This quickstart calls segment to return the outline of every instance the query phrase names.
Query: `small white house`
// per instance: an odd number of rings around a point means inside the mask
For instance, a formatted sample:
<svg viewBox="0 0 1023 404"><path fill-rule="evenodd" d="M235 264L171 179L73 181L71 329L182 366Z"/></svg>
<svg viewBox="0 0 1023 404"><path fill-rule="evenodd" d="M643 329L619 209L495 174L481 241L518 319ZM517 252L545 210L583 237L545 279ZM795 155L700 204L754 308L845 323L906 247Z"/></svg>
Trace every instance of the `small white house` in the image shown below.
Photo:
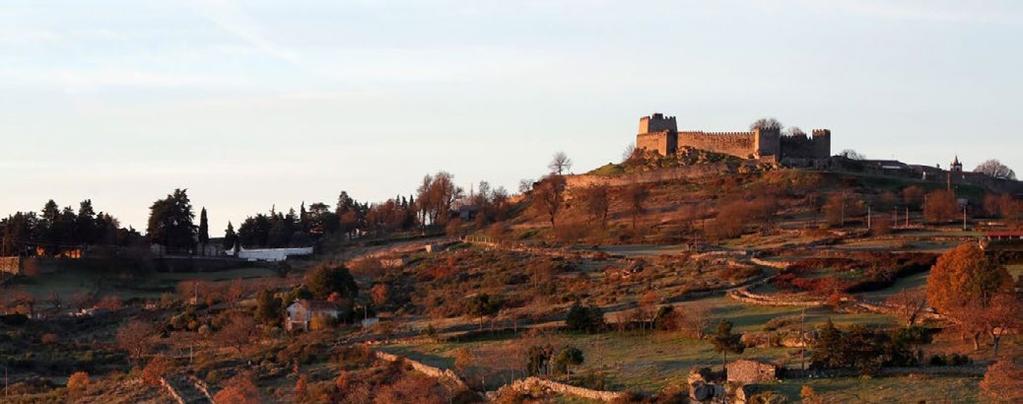
<svg viewBox="0 0 1023 404"><path fill-rule="evenodd" d="M311 321L318 316L326 316L336 320L341 316L341 308L336 304L324 301L316 300L301 299L291 304L287 309L287 318L285 322L285 330L290 331L298 329L308 331Z"/></svg>

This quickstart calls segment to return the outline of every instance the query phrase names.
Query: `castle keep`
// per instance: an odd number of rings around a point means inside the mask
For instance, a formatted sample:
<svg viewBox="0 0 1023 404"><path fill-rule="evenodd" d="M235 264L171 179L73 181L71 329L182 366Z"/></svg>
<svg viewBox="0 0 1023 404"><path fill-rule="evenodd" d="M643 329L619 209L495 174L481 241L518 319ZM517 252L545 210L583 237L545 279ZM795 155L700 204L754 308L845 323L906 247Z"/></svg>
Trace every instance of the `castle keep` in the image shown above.
<svg viewBox="0 0 1023 404"><path fill-rule="evenodd" d="M803 135L784 136L780 133L780 129L756 129L740 132L724 132L678 131L675 117L668 117L658 112L650 116L645 116L640 119L639 130L636 141L636 148L643 150L654 151L665 156L675 154L679 149L689 147L749 159L761 159L779 162L784 160L797 161L828 159L831 155L830 129L813 129L811 136Z"/></svg>

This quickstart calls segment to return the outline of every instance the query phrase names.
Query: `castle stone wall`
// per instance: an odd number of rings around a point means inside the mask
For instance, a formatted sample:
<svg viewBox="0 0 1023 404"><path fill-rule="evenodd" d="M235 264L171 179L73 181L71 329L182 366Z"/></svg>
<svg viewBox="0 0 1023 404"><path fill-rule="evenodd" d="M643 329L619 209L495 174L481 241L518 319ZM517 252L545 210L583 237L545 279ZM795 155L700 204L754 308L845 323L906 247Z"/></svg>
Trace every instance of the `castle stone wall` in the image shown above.
<svg viewBox="0 0 1023 404"><path fill-rule="evenodd" d="M669 117L659 113L641 117L636 142L636 149L654 151L665 156L674 154L681 148L687 147L735 156L745 159L749 158L780 162L785 159L792 161L809 161L829 159L831 152L830 129L814 129L812 135L782 136L778 129L755 129L751 131L729 132L677 131L676 117Z"/></svg>
<svg viewBox="0 0 1023 404"><path fill-rule="evenodd" d="M662 155L667 155L674 154L677 150L677 135L669 132L659 132L655 133L642 133L637 136L636 147L641 150L655 151Z"/></svg>
<svg viewBox="0 0 1023 404"><path fill-rule="evenodd" d="M781 153L780 140L780 132L776 129L754 129L753 132L758 152L760 157L768 156L772 156L776 159L780 157Z"/></svg>
<svg viewBox="0 0 1023 404"><path fill-rule="evenodd" d="M805 135L783 136L780 139L781 154L783 158L808 159L825 159L830 157L830 131L824 130L814 130L813 138Z"/></svg>
<svg viewBox="0 0 1023 404"><path fill-rule="evenodd" d="M745 158L755 157L759 155L757 140L754 132L680 132L678 135L678 147L689 147Z"/></svg>

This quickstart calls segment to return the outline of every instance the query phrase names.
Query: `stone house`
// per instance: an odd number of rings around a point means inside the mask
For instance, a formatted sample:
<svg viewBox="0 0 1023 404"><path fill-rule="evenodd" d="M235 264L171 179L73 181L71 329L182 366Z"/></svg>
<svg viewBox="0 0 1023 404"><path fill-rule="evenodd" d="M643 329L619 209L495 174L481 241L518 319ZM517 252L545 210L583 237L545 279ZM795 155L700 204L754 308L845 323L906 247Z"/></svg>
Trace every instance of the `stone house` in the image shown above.
<svg viewBox="0 0 1023 404"><path fill-rule="evenodd" d="M317 317L327 317L333 320L337 320L342 314L342 308L338 305L327 301L317 300L302 299L294 302L286 309L287 313L287 317L285 323L285 330L290 331L299 330L308 331L312 320Z"/></svg>
<svg viewBox="0 0 1023 404"><path fill-rule="evenodd" d="M761 361L741 359L731 362L726 366L727 372L727 381L730 382L744 384L752 384L776 381L780 372L780 366L770 363Z"/></svg>

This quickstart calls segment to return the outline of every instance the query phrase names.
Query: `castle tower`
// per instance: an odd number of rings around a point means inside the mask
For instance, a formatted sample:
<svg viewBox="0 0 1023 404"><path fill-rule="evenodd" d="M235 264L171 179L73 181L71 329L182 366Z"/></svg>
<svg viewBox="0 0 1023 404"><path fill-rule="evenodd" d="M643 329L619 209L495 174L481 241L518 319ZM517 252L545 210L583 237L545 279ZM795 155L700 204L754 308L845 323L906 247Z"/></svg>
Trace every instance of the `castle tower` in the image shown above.
<svg viewBox="0 0 1023 404"><path fill-rule="evenodd" d="M814 145L814 157L817 159L826 159L831 157L831 133L830 129L813 129L811 137Z"/></svg>
<svg viewBox="0 0 1023 404"><path fill-rule="evenodd" d="M963 171L963 164L958 160L958 156L956 155L950 167L950 171L954 173L962 173Z"/></svg>
<svg viewBox="0 0 1023 404"><path fill-rule="evenodd" d="M947 174L947 190L952 191L953 178L957 175L961 176L963 171L963 167L962 163L958 160L958 156L956 155L953 161Z"/></svg>
<svg viewBox="0 0 1023 404"><path fill-rule="evenodd" d="M678 133L676 119L674 116L665 116L660 113L655 113L649 116L645 116L640 119L638 132L636 142L636 148L641 150L654 151L665 156L673 154L677 151Z"/></svg>
<svg viewBox="0 0 1023 404"><path fill-rule="evenodd" d="M661 113L655 113L649 116L645 116L640 119L638 134L662 132L666 131L672 133L678 133L676 119L674 116L665 116Z"/></svg>

